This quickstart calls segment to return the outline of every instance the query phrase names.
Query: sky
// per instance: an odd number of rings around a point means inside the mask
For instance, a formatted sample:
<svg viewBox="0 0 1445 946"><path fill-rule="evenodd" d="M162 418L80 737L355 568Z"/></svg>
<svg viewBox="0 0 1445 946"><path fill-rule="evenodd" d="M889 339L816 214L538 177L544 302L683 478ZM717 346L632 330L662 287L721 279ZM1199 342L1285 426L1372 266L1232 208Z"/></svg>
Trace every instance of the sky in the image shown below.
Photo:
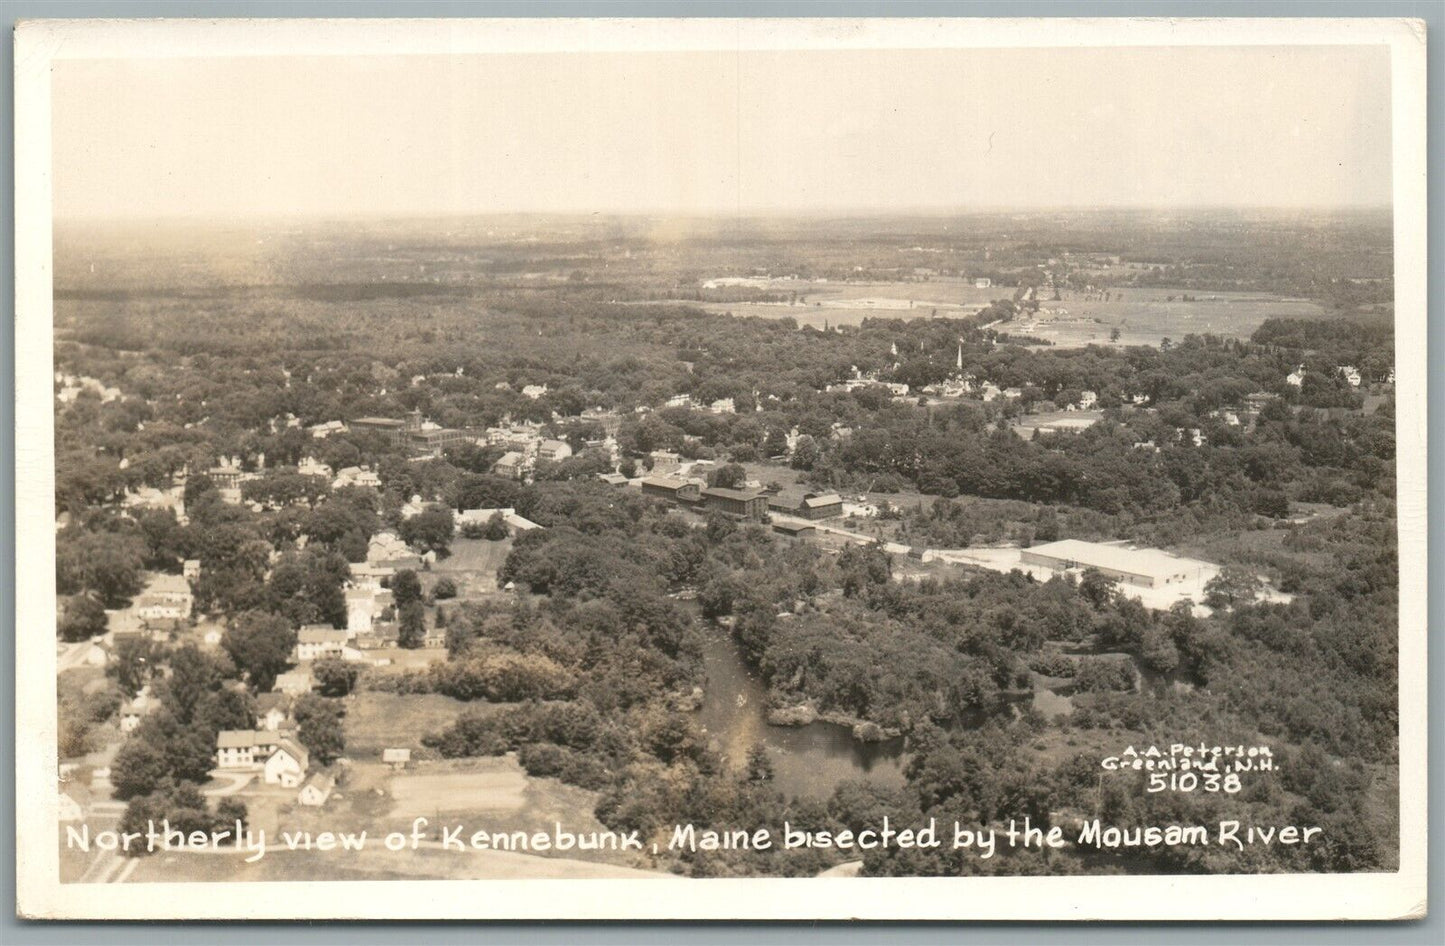
<svg viewBox="0 0 1445 946"><path fill-rule="evenodd" d="M52 85L54 208L56 219L177 217L376 216L529 212L719 214L823 212L933 212L1054 207L1387 207L1391 193L1389 58L1386 46L1209 47L584 53L57 60Z"/></svg>

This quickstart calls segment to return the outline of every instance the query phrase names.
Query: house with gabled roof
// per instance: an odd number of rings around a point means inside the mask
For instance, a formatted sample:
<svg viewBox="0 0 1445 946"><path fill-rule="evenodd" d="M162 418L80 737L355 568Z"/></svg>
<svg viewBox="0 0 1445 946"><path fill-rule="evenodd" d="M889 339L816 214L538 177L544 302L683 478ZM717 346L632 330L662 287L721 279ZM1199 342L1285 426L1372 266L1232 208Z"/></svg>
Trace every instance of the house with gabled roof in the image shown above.
<svg viewBox="0 0 1445 946"><path fill-rule="evenodd" d="M133 608L135 614L143 621L184 620L191 616L193 604L193 594L189 581L182 575L161 574L156 576L136 599Z"/></svg>
<svg viewBox="0 0 1445 946"><path fill-rule="evenodd" d="M302 695L311 691L314 685L314 679L308 668L299 668L278 675L273 686L273 691L294 696Z"/></svg>
<svg viewBox="0 0 1445 946"><path fill-rule="evenodd" d="M221 730L217 736L217 767L224 770L260 770L266 783L295 788L304 780L310 756L289 731L247 730Z"/></svg>
<svg viewBox="0 0 1445 946"><path fill-rule="evenodd" d="M264 781L268 784L277 784L286 788L297 788L305 777L309 763L309 754L296 740L284 736L274 750L265 760L262 767Z"/></svg>
<svg viewBox="0 0 1445 946"><path fill-rule="evenodd" d="M335 786L335 777L326 773L319 772L311 774L302 784L297 799L300 804L314 807L323 805L330 796Z"/></svg>
<svg viewBox="0 0 1445 946"><path fill-rule="evenodd" d="M345 630L337 630L328 625L306 625L298 630L295 651L295 659L300 662L332 657L341 658L350 634Z"/></svg>
<svg viewBox="0 0 1445 946"><path fill-rule="evenodd" d="M274 692L258 694L254 701L256 716L256 728L274 732L282 728L290 716L291 697L286 693Z"/></svg>

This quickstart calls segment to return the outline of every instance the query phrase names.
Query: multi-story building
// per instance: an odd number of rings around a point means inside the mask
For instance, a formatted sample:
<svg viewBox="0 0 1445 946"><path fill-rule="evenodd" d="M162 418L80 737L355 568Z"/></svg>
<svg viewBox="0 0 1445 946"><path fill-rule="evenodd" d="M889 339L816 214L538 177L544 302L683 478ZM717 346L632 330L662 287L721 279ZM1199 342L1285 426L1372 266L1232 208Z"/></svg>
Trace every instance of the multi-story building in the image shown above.
<svg viewBox="0 0 1445 946"><path fill-rule="evenodd" d="M767 496L763 492L716 487L711 487L700 491L702 500L707 510L715 510L728 515L760 521L766 517L768 504Z"/></svg>
<svg viewBox="0 0 1445 946"><path fill-rule="evenodd" d="M641 490L645 494L681 503L696 503L700 500L701 488L696 482L678 477L662 476L651 476L641 480Z"/></svg>

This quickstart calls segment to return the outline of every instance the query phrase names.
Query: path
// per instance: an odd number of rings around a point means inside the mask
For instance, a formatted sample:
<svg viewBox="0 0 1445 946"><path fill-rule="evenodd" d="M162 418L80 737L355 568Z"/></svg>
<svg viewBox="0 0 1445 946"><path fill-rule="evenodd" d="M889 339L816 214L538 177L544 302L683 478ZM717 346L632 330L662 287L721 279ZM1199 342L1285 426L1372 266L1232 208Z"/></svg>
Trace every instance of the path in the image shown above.
<svg viewBox="0 0 1445 946"><path fill-rule="evenodd" d="M235 794L248 785L254 778L255 772L233 772L214 770L210 774L213 779L229 779L231 784L216 787L203 789L201 793L208 797L222 797Z"/></svg>

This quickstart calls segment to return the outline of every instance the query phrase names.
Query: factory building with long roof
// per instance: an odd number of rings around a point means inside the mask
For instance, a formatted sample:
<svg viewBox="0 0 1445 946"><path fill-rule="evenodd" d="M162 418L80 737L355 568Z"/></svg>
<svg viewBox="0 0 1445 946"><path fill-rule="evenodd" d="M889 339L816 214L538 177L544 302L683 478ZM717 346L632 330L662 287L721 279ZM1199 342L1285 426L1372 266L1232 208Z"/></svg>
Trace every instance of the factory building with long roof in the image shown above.
<svg viewBox="0 0 1445 946"><path fill-rule="evenodd" d="M1046 567L1062 571L1073 569L1094 569L1108 577L1130 585L1146 588L1162 588L1168 585L1200 581L1216 567L1206 562L1184 558L1154 549L1137 549L1072 539L1066 539L1022 550L1019 559L1024 564Z"/></svg>

